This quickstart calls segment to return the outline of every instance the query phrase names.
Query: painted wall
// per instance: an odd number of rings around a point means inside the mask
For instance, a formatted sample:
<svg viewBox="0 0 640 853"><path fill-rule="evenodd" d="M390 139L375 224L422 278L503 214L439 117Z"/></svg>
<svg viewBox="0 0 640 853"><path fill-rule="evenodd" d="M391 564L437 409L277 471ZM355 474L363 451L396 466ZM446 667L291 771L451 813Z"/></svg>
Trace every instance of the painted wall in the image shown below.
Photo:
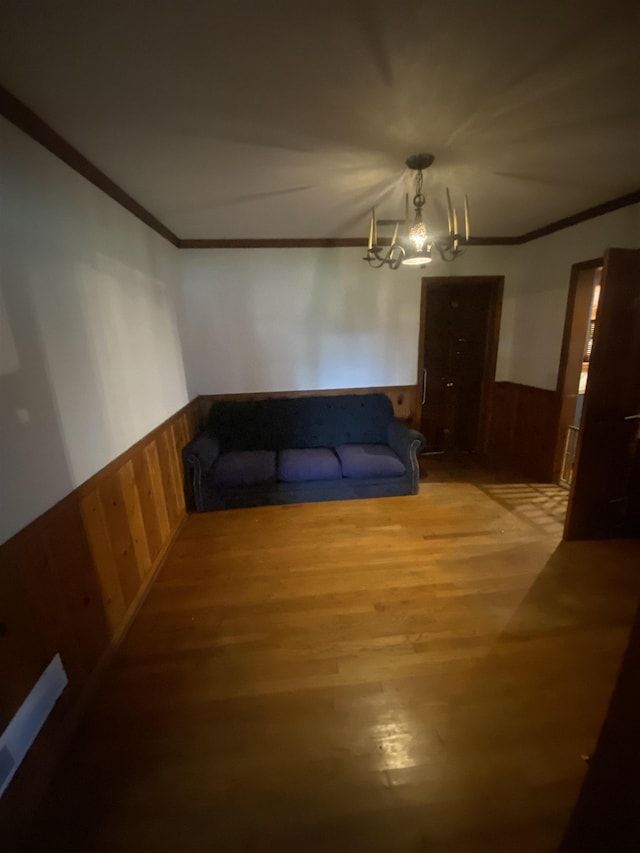
<svg viewBox="0 0 640 853"><path fill-rule="evenodd" d="M4 120L0 121L0 541L4 541L79 485L188 401L173 295L178 251L56 158Z"/></svg>
<svg viewBox="0 0 640 853"><path fill-rule="evenodd" d="M473 248L453 265L436 261L425 271L405 268L395 272L371 269L362 261L363 249L312 249L188 250L180 253L182 286L181 331L190 396L203 393L247 393L261 391L304 390L414 384L416 379L421 277L427 272L434 275L501 274L509 267L512 248ZM505 333L499 359L499 372L506 372L511 341ZM505 317L511 314L508 294L505 301Z"/></svg>
<svg viewBox="0 0 640 853"><path fill-rule="evenodd" d="M523 246L471 248L452 265L437 260L425 270L375 271L362 262L362 249L334 249L192 250L180 253L182 288L181 325L184 354L190 394L296 390L415 384L421 276L505 275L500 341L496 378L553 390L556 384L571 264L599 256L610 246L633 247L640 246L640 206L614 212Z"/></svg>
<svg viewBox="0 0 640 853"><path fill-rule="evenodd" d="M601 257L607 248L640 248L640 205L633 205L518 247L510 275L508 288L511 305L510 351L507 378L512 381L548 389L556 388L571 268L574 263Z"/></svg>

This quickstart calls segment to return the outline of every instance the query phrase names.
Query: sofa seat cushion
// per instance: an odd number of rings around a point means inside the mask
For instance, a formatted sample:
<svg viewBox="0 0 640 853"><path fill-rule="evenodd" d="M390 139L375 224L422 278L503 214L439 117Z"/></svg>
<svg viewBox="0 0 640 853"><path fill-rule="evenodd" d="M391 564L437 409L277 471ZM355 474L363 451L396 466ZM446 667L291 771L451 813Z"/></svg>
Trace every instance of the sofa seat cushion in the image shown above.
<svg viewBox="0 0 640 853"><path fill-rule="evenodd" d="M252 450L250 451L236 451L225 453L218 457L214 467L213 476L214 484L222 486L246 486L275 481L276 476L276 455L274 451Z"/></svg>
<svg viewBox="0 0 640 853"><path fill-rule="evenodd" d="M284 482L293 482L342 479L342 471L340 463L334 451L328 448L310 448L308 449L288 449L280 452L278 458L278 480Z"/></svg>
<svg viewBox="0 0 640 853"><path fill-rule="evenodd" d="M336 447L335 451L339 459L344 477L352 479L380 478L385 477L398 477L405 474L405 466L399 458L389 446L381 444L344 444Z"/></svg>

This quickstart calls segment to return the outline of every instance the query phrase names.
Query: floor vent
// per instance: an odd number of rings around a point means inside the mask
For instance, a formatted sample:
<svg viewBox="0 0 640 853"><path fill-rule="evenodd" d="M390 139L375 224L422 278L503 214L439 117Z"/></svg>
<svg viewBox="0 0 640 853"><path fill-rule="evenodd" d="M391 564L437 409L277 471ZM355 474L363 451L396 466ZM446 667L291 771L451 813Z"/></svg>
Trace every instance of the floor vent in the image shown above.
<svg viewBox="0 0 640 853"><path fill-rule="evenodd" d="M15 766L15 762L7 746L5 745L0 750L0 790L4 790L9 780L13 774Z"/></svg>

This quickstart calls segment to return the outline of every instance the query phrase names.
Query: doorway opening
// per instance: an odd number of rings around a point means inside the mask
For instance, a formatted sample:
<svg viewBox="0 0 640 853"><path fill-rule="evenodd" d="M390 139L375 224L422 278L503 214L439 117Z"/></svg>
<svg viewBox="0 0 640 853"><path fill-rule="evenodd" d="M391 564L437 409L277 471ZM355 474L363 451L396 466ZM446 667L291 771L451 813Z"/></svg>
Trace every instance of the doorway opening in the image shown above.
<svg viewBox="0 0 640 853"><path fill-rule="evenodd" d="M420 332L418 355L418 402L415 425L426 436L426 454L473 454L486 452L487 432L492 385L495 375L504 277L488 277L445 277L423 278L422 283Z"/></svg>
<svg viewBox="0 0 640 853"><path fill-rule="evenodd" d="M600 300L602 269L602 258L576 264L572 267L557 388L560 405L560 415L555 455L554 480L569 489L573 479L583 407L589 372L597 314Z"/></svg>
<svg viewBox="0 0 640 853"><path fill-rule="evenodd" d="M640 363L640 250L608 249L604 260L595 334L589 361L588 381L582 410L564 534L566 540L633 537L640 536L640 373L637 368Z"/></svg>

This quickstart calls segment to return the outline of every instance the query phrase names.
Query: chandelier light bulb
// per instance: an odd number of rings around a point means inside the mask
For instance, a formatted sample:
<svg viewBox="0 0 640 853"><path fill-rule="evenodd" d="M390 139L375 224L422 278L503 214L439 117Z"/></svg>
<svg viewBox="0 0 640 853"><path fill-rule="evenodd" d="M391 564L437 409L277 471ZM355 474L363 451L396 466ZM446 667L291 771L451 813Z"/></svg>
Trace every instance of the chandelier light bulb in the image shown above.
<svg viewBox="0 0 640 853"><path fill-rule="evenodd" d="M432 262L432 259L429 248L415 253L412 252L405 255L401 262L404 266L418 266L422 267Z"/></svg>
<svg viewBox="0 0 640 853"><path fill-rule="evenodd" d="M409 233L409 238L416 252L422 252L424 246L428 238L426 227L419 214L418 214L415 219Z"/></svg>

